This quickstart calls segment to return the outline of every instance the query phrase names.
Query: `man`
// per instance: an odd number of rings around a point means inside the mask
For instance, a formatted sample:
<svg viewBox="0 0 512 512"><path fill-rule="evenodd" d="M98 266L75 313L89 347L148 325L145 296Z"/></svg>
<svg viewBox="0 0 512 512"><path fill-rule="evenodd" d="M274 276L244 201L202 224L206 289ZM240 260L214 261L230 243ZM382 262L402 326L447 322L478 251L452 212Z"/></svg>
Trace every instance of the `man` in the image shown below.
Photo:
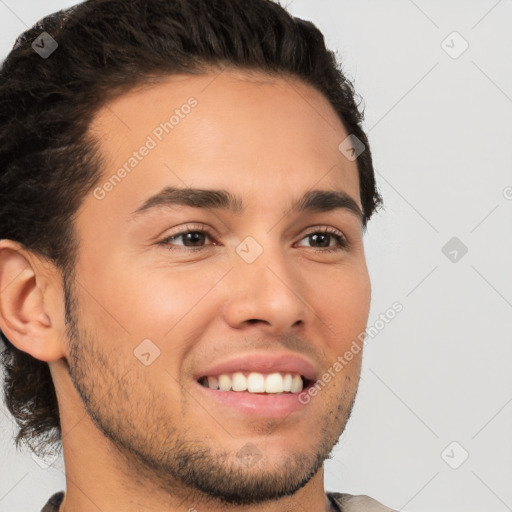
<svg viewBox="0 0 512 512"><path fill-rule="evenodd" d="M3 336L4 392L8 408L20 426L16 444L25 443L41 457L63 446L67 490L54 494L42 511L248 511L390 511L371 497L324 491L323 465L346 426L356 396L371 290L362 241L367 222L382 200L376 188L371 155L351 85L340 71L320 32L311 23L291 17L281 6L268 0L91 0L47 18L21 36L2 67L0 87L0 290L0 326ZM340 354L353 354L341 364Z"/></svg>

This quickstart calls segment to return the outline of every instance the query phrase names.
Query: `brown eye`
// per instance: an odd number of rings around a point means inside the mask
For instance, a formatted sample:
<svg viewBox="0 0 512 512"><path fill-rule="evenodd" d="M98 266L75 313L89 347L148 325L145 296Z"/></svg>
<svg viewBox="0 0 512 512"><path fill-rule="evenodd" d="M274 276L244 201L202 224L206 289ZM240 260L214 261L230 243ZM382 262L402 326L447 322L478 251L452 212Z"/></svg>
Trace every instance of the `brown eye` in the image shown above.
<svg viewBox="0 0 512 512"><path fill-rule="evenodd" d="M342 233L333 228L326 227L322 229L317 229L307 234L302 240L307 239L313 244L319 244L320 248L312 247L316 252L331 252L343 250L347 250L349 247L348 241ZM333 247L330 245L333 239L337 242L337 246Z"/></svg>
<svg viewBox="0 0 512 512"><path fill-rule="evenodd" d="M170 250L199 250L205 248L206 239L214 240L212 235L207 229L197 229L187 226L187 228L179 232L173 234L160 241L158 244L164 246ZM181 239L182 243L175 243Z"/></svg>
<svg viewBox="0 0 512 512"><path fill-rule="evenodd" d="M183 245L186 247L195 247L200 246L208 235L205 231L190 231L179 233L166 239L167 243L181 238L184 243Z"/></svg>

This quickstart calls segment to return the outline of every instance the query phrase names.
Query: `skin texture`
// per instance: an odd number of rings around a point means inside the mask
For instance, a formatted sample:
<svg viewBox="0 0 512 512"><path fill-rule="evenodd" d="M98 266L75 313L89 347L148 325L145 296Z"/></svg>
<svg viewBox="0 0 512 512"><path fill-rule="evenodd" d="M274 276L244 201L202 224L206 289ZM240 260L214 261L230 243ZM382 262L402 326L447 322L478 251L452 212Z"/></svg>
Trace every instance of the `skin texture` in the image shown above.
<svg viewBox="0 0 512 512"><path fill-rule="evenodd" d="M302 82L227 69L196 76L168 77L151 86L140 87L112 101L98 112L90 130L99 138L105 161L104 183L143 144L155 128L193 95L198 104L102 200L88 194L74 222L81 248L66 297L56 268L10 241L0 241L0 270L1 298L1 328L17 347L49 363L59 400L66 472L66 494L61 512L165 511L327 511L322 466L346 426L358 387L362 350L303 409L283 418L252 418L208 399L198 391L192 374L201 366L253 351L291 350L309 359L323 374L367 327L371 290L365 258L360 218L346 210L292 215L286 211L293 200L312 188L344 190L361 206L356 162L346 159L337 147L348 135L332 107L320 93ZM177 206L152 210L130 221L130 214L164 186L225 189L242 197L246 208L242 215ZM311 227L332 227L344 233L351 247L329 253L309 237ZM175 251L158 242L188 228L210 228L213 236L200 239L197 252L187 251L185 236L174 238ZM250 265L234 250L249 235L264 249ZM145 338L159 348L160 356L146 367L133 353ZM246 465L237 453L248 446L260 456L256 462ZM70 325L65 324L65 300L71 311ZM329 246L334 249L338 242L331 236Z"/></svg>

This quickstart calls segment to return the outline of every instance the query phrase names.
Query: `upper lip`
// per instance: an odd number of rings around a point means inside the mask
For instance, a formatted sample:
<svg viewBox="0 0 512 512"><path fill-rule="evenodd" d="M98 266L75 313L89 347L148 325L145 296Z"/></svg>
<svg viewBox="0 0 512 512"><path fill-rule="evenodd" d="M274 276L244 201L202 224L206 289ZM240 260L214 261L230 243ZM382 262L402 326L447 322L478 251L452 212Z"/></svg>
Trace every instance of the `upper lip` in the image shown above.
<svg viewBox="0 0 512 512"><path fill-rule="evenodd" d="M267 373L280 372L297 373L311 381L315 381L317 377L318 373L314 365L304 357L290 352L283 352L275 353L263 352L255 353L255 352L237 356L212 365L197 371L194 378L198 380L202 377L233 373L239 371Z"/></svg>

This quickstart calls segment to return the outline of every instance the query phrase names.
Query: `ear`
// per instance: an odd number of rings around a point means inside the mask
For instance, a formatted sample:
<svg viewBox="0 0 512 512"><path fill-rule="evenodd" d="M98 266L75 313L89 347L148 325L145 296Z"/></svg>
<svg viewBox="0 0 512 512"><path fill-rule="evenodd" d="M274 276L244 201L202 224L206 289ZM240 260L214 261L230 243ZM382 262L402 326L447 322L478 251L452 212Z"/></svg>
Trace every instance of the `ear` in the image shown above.
<svg viewBox="0 0 512 512"><path fill-rule="evenodd" d="M0 328L9 341L17 348L42 361L53 361L66 356L64 339L64 309L60 275L55 267L33 253L24 249L21 244L4 238L0 243Z"/></svg>

